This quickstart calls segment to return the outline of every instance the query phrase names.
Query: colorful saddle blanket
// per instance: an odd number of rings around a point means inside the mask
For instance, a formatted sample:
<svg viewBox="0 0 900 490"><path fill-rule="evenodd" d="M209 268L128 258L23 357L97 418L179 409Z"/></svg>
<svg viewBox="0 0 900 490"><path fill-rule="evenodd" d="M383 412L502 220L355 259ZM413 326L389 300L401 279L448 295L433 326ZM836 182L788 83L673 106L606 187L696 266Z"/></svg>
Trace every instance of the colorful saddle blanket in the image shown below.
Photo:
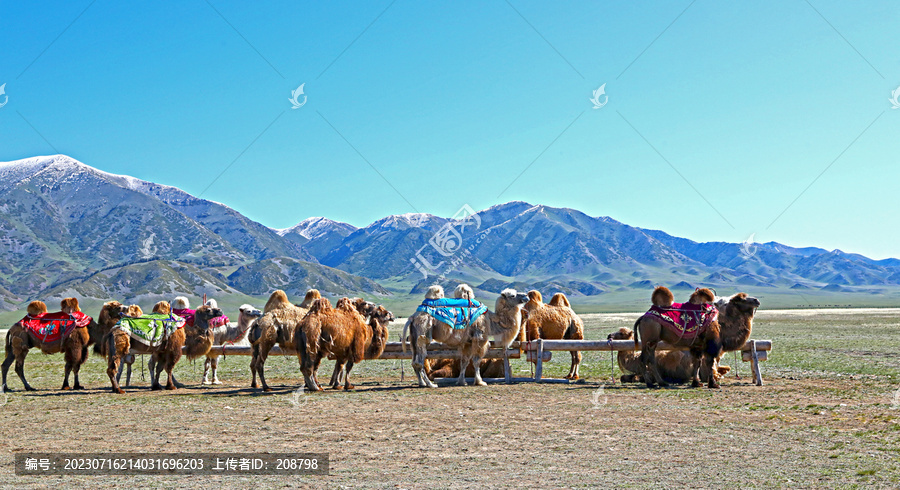
<svg viewBox="0 0 900 490"><path fill-rule="evenodd" d="M177 315L151 314L140 317L122 317L115 326L129 333L132 338L150 347L154 347L160 344L178 329L182 328L185 324L185 320Z"/></svg>
<svg viewBox="0 0 900 490"><path fill-rule="evenodd" d="M705 332L711 323L717 320L718 310L713 304L674 303L669 309L653 305L643 317L650 317L680 336L681 338L692 339Z"/></svg>
<svg viewBox="0 0 900 490"><path fill-rule="evenodd" d="M455 329L464 329L487 311L487 307L479 302L474 300L458 299L444 299L430 300L426 299L416 310L418 312L424 312Z"/></svg>
<svg viewBox="0 0 900 490"><path fill-rule="evenodd" d="M35 317L28 315L19 322L33 335L45 343L55 342L66 337L76 328L87 327L93 319L91 317L81 312L74 312L70 314L62 312L57 312L53 313L46 313Z"/></svg>
<svg viewBox="0 0 900 490"><path fill-rule="evenodd" d="M192 326L194 325L194 321L196 310L190 309L172 309L173 314L182 317L185 321L187 325ZM210 328L216 328L228 324L229 318L223 315L224 316L215 317L210 320L209 325Z"/></svg>

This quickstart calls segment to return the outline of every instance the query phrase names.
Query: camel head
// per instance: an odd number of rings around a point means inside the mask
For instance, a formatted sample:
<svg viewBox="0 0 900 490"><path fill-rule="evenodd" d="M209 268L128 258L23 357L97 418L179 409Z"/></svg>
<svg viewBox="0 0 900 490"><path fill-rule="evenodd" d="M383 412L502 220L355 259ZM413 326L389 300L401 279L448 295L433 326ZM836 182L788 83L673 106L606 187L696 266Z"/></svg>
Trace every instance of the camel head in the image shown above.
<svg viewBox="0 0 900 490"><path fill-rule="evenodd" d="M519 293L513 289L504 289L496 300L494 312L489 312L490 318L490 329L483 333L494 336L503 346L509 346L511 342L515 339L521 328L523 323L523 312L522 305L528 302L528 295L524 293Z"/></svg>
<svg viewBox="0 0 900 490"><path fill-rule="evenodd" d="M215 299L210 298L205 304L214 308L219 308Z"/></svg>
<svg viewBox="0 0 900 490"><path fill-rule="evenodd" d="M394 315L383 306L377 305L371 314L369 324L373 331L372 341L367 350L365 357L370 359L379 357L383 353L388 337L388 332L387 325L394 320Z"/></svg>
<svg viewBox="0 0 900 490"><path fill-rule="evenodd" d="M209 329L209 321L214 318L224 315L224 311L216 307L212 307L208 305L202 305L195 313L194 322L194 326L198 328L202 334Z"/></svg>
<svg viewBox="0 0 900 490"><path fill-rule="evenodd" d="M367 301L362 298L357 297L350 300L353 306L359 314L366 318L368 318L372 315L375 310L377 305L374 303Z"/></svg>
<svg viewBox="0 0 900 490"><path fill-rule="evenodd" d="M459 284L454 291L454 298L459 299L463 299L474 300L475 297L473 289L467 284Z"/></svg>
<svg viewBox="0 0 900 490"><path fill-rule="evenodd" d="M428 287L425 295L425 299L433 300L438 299L444 298L444 291L442 286L438 285L433 285Z"/></svg>
<svg viewBox="0 0 900 490"><path fill-rule="evenodd" d="M190 309L190 303L187 297L183 296L177 296L171 303L171 308L176 309Z"/></svg>
<svg viewBox="0 0 900 490"><path fill-rule="evenodd" d="M28 315L33 316L38 316L47 313L47 308L45 303L41 301L36 300L29 303L27 310Z"/></svg>
<svg viewBox="0 0 900 490"><path fill-rule="evenodd" d="M98 317L98 322L102 325L110 327L117 322L119 318L125 314L128 307L117 301L110 301L104 304Z"/></svg>
<svg viewBox="0 0 900 490"><path fill-rule="evenodd" d="M761 303L757 298L749 296L745 293L741 292L736 294L729 299L727 305L735 308L743 314L753 313L755 309L759 307Z"/></svg>
<svg viewBox="0 0 900 490"><path fill-rule="evenodd" d="M171 315L171 308L168 302L164 301L160 301L155 304L152 311L155 314Z"/></svg>
<svg viewBox="0 0 900 490"><path fill-rule="evenodd" d="M529 295L525 293L519 293L514 289L504 289L501 293L498 299L498 304L502 299L505 304L518 306L524 304L529 301ZM538 294L540 297L540 293L536 291L532 291Z"/></svg>
<svg viewBox="0 0 900 490"><path fill-rule="evenodd" d="M667 287L663 286L657 286L654 290L651 296L651 300L653 305L666 308L671 307L674 302L674 296L672 292Z"/></svg>
<svg viewBox="0 0 900 490"><path fill-rule="evenodd" d="M632 340L634 336L634 332L630 328L626 327L621 327L619 330L608 335L608 340Z"/></svg>
<svg viewBox="0 0 900 490"><path fill-rule="evenodd" d="M253 318L257 318L262 316L262 311L248 304L240 305L239 311L242 316L246 315L248 317Z"/></svg>
<svg viewBox="0 0 900 490"><path fill-rule="evenodd" d="M71 297L69 298L65 298L61 301L60 305L61 311L70 314L76 312L81 312L77 298Z"/></svg>
<svg viewBox="0 0 900 490"><path fill-rule="evenodd" d="M715 295L711 289L707 288L697 288L694 293L690 296L689 302L693 304L711 304L715 302Z"/></svg>

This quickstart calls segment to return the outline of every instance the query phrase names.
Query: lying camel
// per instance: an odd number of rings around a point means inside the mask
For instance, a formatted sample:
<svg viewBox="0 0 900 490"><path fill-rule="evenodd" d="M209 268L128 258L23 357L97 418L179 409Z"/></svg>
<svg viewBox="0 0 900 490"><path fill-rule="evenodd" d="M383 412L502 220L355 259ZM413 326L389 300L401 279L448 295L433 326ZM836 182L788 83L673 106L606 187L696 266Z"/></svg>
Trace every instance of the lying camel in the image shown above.
<svg viewBox="0 0 900 490"><path fill-rule="evenodd" d="M693 360L690 354L685 351L672 350L663 352L656 352L658 366L662 377L665 382L675 384L688 383L692 378L692 366ZM645 382L644 375L645 371L640 358L640 351L618 351L618 366L625 373L621 377L622 383L637 382ZM623 327L608 336L608 340L634 340L634 332L629 328ZM716 368L716 380L720 379L732 369L728 366L720 366ZM709 373L701 370L701 380L705 380Z"/></svg>

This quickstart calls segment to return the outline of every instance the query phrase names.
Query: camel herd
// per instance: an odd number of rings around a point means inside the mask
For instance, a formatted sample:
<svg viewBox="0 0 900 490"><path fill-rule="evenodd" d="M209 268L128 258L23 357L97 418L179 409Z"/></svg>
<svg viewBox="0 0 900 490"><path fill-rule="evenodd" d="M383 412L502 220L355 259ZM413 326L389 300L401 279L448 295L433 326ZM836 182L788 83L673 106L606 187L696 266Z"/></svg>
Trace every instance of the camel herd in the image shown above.
<svg viewBox="0 0 900 490"><path fill-rule="evenodd" d="M148 354L152 390L164 389L159 379L163 370L167 375L166 390L182 386L175 378L172 370L184 353L190 359L205 357L203 384L220 384L217 374L218 356L210 353L213 345L242 344L251 346L251 387L271 391L265 377L265 362L274 345L296 352L305 386L310 392L323 390L316 373L323 357L336 359L329 388L353 390L349 373L362 360L380 358L388 341L388 326L395 316L383 306L358 298L341 298L334 305L312 288L298 305L291 302L284 291L273 291L262 312L248 304L240 307L238 321L229 323L213 299L192 311L185 296L155 304L151 315L145 315L139 306L110 301L103 305L96 320L82 313L76 298L63 299L60 313L49 314L43 301L30 302L26 317L12 326L5 337L5 359L2 364L2 390L8 390L7 373L12 364L26 391L35 390L25 378L24 361L29 350L36 347L46 354L65 353L65 375L62 389L84 389L79 380L79 370L88 357L88 349L92 344L96 353L106 358L112 392L125 393L119 383L123 368L128 367L127 387L135 354ZM434 378L456 377L458 385L465 385L467 377L474 378L476 385L485 385L483 377L503 377L504 360L484 359L492 338L504 350L522 334L527 341L539 339L584 340L584 325L564 294L556 293L546 305L539 291L521 293L509 288L500 293L491 312L475 299L472 288L461 283L446 300L442 286L429 286L422 305L462 304L462 311L478 311L457 325L423 306L407 318L401 338L404 353L408 342L412 349L412 364L419 387L435 387ZM742 293L718 299L710 289L696 289L686 304L674 303L673 293L661 285L651 294L652 309L636 321L633 329L622 328L607 337L611 340L634 340L636 350L619 352L618 360L623 382L644 382L650 387L690 381L693 387L701 387L701 380L716 389L720 378L731 369L718 363L724 352L741 349L749 338L759 301ZM125 319L155 321L163 335L151 342L134 335ZM459 359L428 359L428 346L434 340L459 351ZM60 335L50 338L33 329L40 322L58 322ZM582 353L573 350L567 379L578 379ZM691 317L696 321L685 320L681 329L665 315ZM688 350L656 351L660 341ZM173 312L190 312L190 323ZM74 373L74 384L69 386L69 375Z"/></svg>

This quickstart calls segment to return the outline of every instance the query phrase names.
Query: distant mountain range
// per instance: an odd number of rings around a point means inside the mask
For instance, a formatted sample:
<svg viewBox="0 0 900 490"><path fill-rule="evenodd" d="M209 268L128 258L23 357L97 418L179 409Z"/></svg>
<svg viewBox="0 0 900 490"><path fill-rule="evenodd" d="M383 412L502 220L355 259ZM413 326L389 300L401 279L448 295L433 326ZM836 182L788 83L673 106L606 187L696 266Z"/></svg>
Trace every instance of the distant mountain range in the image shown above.
<svg viewBox="0 0 900 490"><path fill-rule="evenodd" d="M592 217L576 210L512 202L491 207L460 220L421 214L393 215L361 228L324 218L309 218L290 228L275 231L251 220L223 204L197 198L178 189L100 171L68 157L59 155L0 163L0 305L0 309L13 309L34 298L51 299L70 294L99 299L148 300L182 294L241 294L260 297L279 287L295 297L311 286L333 294L400 295L419 292L432 283L466 281L484 292L497 292L506 286L588 296L632 289L646 290L659 283L687 289L702 285L727 288L769 288L788 291L875 292L900 285L900 259L873 260L856 254L812 248L794 248L772 242L762 244L700 243L655 231L632 227L608 217Z"/></svg>

